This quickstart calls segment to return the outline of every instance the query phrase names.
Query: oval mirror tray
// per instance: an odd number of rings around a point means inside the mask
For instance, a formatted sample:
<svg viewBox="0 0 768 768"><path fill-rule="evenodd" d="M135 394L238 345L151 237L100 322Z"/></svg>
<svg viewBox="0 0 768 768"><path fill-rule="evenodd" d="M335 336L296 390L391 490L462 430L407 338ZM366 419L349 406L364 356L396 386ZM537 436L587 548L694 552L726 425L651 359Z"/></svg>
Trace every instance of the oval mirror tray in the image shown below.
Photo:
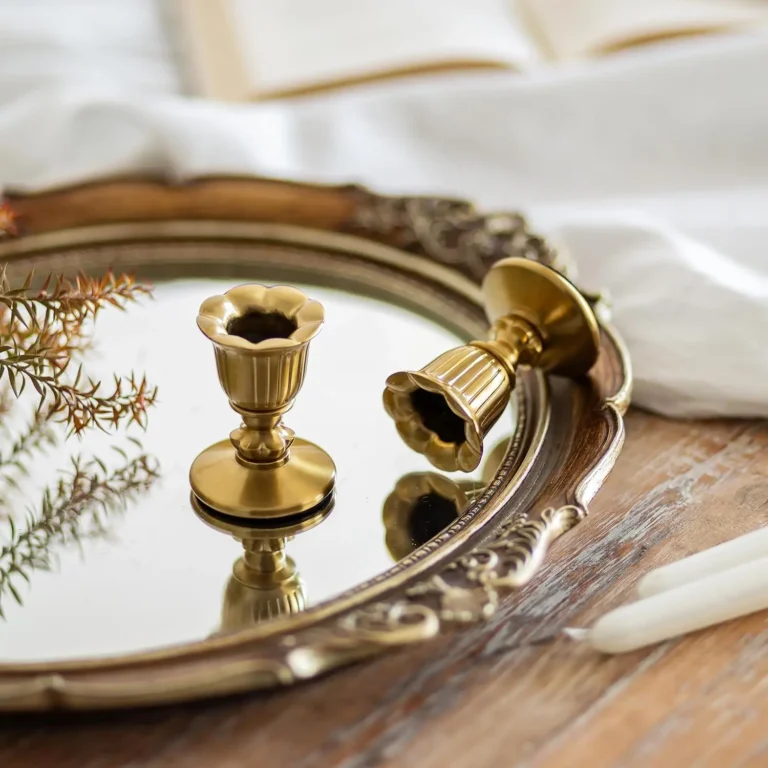
<svg viewBox="0 0 768 768"><path fill-rule="evenodd" d="M551 542L580 521L620 451L631 382L628 359L614 331L601 321L599 356L589 375L576 381L524 370L507 408L486 438L482 463L470 473L440 471L403 442L381 403L384 383L393 371L418 367L453 347L485 337L488 327L479 282L492 264L505 256L521 256L563 269L556 256L516 215L481 216L467 203L426 198L385 198L356 187L320 187L246 178L215 178L179 185L142 180L116 181L9 198L19 232L0 240L9 285L20 284L26 275L127 273L153 285L153 298L99 315L82 364L90 377L109 383L114 374L145 376L158 397L147 411L147 429L86 430L82 436L18 450L24 423L6 416L0 454L0 611L0 709L105 708L160 704L290 684L392 648L421 642L491 616L501 602L532 579ZM298 434L323 446L337 466L334 500L299 522L256 529L208 514L190 503L189 467L201 449L227 436L238 424L219 383L210 344L194 323L202 301L245 282L294 285L325 306L326 323L311 348L304 387L285 420ZM56 516L57 505L84 490L72 484L74 458L100 479L96 503L74 505L76 512ZM251 583L237 571L258 561L261 581ZM99 493L120 497L122 504L98 504Z"/></svg>

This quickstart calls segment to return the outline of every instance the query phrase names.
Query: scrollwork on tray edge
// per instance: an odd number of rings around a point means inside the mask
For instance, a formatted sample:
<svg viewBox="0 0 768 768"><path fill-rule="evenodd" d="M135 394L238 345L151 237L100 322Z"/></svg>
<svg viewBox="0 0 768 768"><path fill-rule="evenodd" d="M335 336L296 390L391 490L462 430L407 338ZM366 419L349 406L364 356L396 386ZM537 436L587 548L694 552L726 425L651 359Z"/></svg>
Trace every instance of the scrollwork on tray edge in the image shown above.
<svg viewBox="0 0 768 768"><path fill-rule="evenodd" d="M504 594L517 590L529 582L540 566L551 543L586 517L586 509L579 505L569 504L558 507L549 507L538 513L518 515L503 525L492 539L464 555L444 569L407 589L403 597L389 602L379 602L354 611L344 616L332 626L311 631L300 638L291 635L282 641L286 651L285 662L298 679L307 679L350 660L350 655L362 658L386 647L402 646L425 641L454 626L488 619L494 614Z"/></svg>
<svg viewBox="0 0 768 768"><path fill-rule="evenodd" d="M525 217L520 212L496 212L482 215L470 202L454 199L422 196L392 197L373 194L361 188L357 190L359 199L351 225L352 229L367 235L385 236L401 249L424 255L438 262L463 272L476 282L480 282L491 266L500 259L513 256L532 259L555 269L572 278L574 271L572 260L562 251L531 230Z"/></svg>

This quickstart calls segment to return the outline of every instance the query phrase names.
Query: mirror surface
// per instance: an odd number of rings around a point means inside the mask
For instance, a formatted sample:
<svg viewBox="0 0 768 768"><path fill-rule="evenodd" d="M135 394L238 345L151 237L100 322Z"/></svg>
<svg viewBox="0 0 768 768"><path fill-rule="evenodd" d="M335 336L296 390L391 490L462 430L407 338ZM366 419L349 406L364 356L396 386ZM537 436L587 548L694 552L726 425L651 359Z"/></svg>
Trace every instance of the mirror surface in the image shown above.
<svg viewBox="0 0 768 768"><path fill-rule="evenodd" d="M262 558L279 558L282 544L297 569L282 600L249 590L230 576L244 549L229 531L214 530L194 513L189 502L189 466L197 454L212 443L226 438L239 423L218 382L211 343L196 329L195 318L201 301L245 281L240 276L229 279L183 279L157 283L153 297L123 312L107 310L97 319L93 348L84 359L90 376L109 382L113 375L144 374L158 389L158 403L149 411L148 429L128 431L142 442L139 450L125 436L88 432L83 439L70 438L64 447L49 450L26 467L29 474L19 480L20 492L6 502L0 516L13 516L17 529L24 529L26 513L39 511L44 487L55 484L70 455L99 456L114 470L124 461L111 448L120 444L132 457L143 451L158 461L161 473L150 489L131 499L124 510L101 517L105 531L96 530L86 513L68 534L50 537L51 570L27 566L28 580L13 578L20 605L7 589L0 597L5 618L0 620L0 663L111 656L199 640L327 600L380 573L449 524L497 467L503 452L487 450L485 464L472 475L441 473L403 444L380 402L385 378L397 369L417 368L464 340L434 321L392 304L337 289L297 285L326 307L326 325L311 345L306 382L285 422L299 436L318 443L333 457L338 471L335 503L330 512L285 543L270 534L254 546ZM485 445L492 448L510 435L514 423L511 408L494 428ZM0 535L6 536L9 521L0 519Z"/></svg>

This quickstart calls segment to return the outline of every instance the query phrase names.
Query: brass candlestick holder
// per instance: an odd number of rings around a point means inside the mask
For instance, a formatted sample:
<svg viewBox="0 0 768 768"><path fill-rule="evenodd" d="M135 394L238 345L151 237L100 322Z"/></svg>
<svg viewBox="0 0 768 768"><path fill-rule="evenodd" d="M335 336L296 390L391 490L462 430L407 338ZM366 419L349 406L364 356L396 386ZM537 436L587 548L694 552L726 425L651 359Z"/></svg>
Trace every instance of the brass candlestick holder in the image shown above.
<svg viewBox="0 0 768 768"><path fill-rule="evenodd" d="M305 585L292 558L286 554L286 545L293 537L318 525L326 519L333 509L333 503L328 503L313 513L304 517L267 526L251 521L239 521L218 516L200 503L193 493L191 503L196 514L206 524L217 531L230 534L242 544L243 554L234 564L224 594L221 618L220 631L225 633L250 627L267 620L300 612L306 608Z"/></svg>
<svg viewBox="0 0 768 768"><path fill-rule="evenodd" d="M575 287L559 273L536 262L519 258L509 258L497 262L486 275L482 288L491 327L488 340L478 340L444 353L420 370L396 372L387 379L384 400L385 409L394 420L400 435L409 447L425 455L435 467L448 471L473 471L481 461L485 436L507 406L520 365L538 367L548 372L575 378L587 373L596 361L599 348L599 327L591 307Z"/></svg>
<svg viewBox="0 0 768 768"><path fill-rule="evenodd" d="M382 513L382 519L386 532L385 542L391 557L397 562L433 538L461 517L468 506L483 494L487 487L493 480L506 454L509 444L509 438L504 438L488 452L481 471L481 478L456 480L434 472L415 472L402 476L384 502Z"/></svg>
<svg viewBox="0 0 768 768"><path fill-rule="evenodd" d="M417 472L405 475L399 479L393 490L385 500L382 511L382 520L386 533L385 543L392 559L397 562L431 539L457 520L471 501L483 492L485 482L470 480L455 481L445 476L432 472Z"/></svg>
<svg viewBox="0 0 768 768"><path fill-rule="evenodd" d="M320 303L308 299L302 291L286 286L268 287L248 283L208 299L202 304L197 319L198 328L213 342L219 379L232 407L242 418L242 425L231 433L229 439L214 444L197 456L190 469L190 482L196 499L216 512L240 518L271 519L304 514L326 502L334 487L336 467L329 455L317 445L297 437L282 422L283 414L290 409L304 381L309 343L320 330L324 320L324 309Z"/></svg>

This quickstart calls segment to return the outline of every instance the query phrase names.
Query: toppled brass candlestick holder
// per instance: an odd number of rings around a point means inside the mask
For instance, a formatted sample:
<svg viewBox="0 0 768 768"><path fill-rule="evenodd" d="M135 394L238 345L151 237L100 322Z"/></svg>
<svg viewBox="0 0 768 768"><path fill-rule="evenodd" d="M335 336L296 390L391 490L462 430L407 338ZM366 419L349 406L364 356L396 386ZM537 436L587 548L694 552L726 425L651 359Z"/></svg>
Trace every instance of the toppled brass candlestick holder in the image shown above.
<svg viewBox="0 0 768 768"><path fill-rule="evenodd" d="M310 300L300 290L285 286L268 287L248 283L208 299L202 304L197 319L198 328L213 342L219 379L233 409L242 417L243 423L230 437L207 448L192 462L190 481L195 497L216 512L240 518L267 519L304 514L326 502L334 487L335 466L329 455L317 445L297 437L282 422L283 415L292 405L304 381L309 343L320 330L324 320L324 309L319 302Z"/></svg>
<svg viewBox="0 0 768 768"><path fill-rule="evenodd" d="M506 407L515 384L518 365L540 367L547 372L573 377L585 374L596 361L599 347L599 327L591 307L575 287L559 273L536 262L520 258L509 258L497 262L486 275L482 288L491 328L488 341L475 341L442 354L420 370L396 372L387 379L384 400L385 409L394 420L400 435L409 447L425 455L435 467L448 471L472 471L480 464L485 436Z"/></svg>
<svg viewBox="0 0 768 768"><path fill-rule="evenodd" d="M191 501L194 511L203 522L215 530L232 535L243 546L243 554L234 564L224 594L221 617L220 631L226 633L250 627L267 620L300 612L306 607L305 585L292 558L286 554L286 545L293 537L318 525L326 519L333 509L333 503L326 504L313 513L293 520L267 526L245 520L239 521L218 516L202 505L193 493Z"/></svg>

